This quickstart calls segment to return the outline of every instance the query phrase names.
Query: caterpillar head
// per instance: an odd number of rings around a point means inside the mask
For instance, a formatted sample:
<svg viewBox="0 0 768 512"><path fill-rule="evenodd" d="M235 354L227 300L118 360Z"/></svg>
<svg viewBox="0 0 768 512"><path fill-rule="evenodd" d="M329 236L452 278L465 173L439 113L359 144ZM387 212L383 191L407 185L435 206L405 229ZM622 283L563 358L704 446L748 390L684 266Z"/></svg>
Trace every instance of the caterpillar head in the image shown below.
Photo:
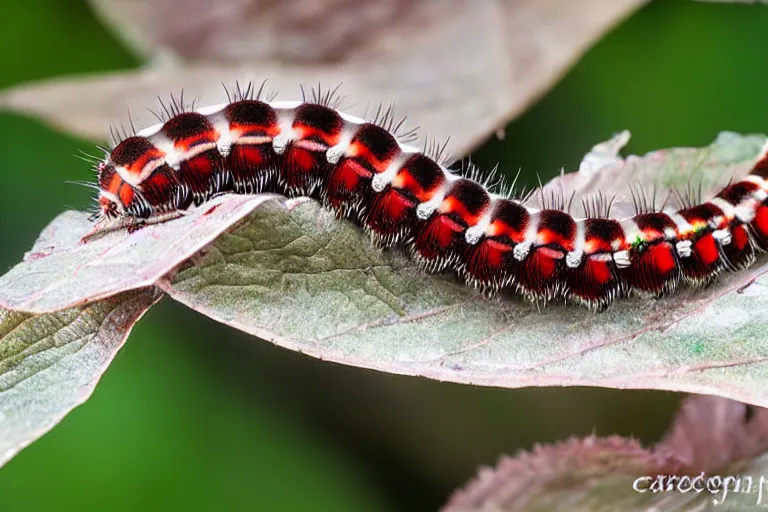
<svg viewBox="0 0 768 512"><path fill-rule="evenodd" d="M100 215L107 218L115 218L123 216L148 217L151 213L151 209L136 188L124 180L116 170L115 165L108 160L101 162L97 165L98 175L99 195L97 199Z"/></svg>

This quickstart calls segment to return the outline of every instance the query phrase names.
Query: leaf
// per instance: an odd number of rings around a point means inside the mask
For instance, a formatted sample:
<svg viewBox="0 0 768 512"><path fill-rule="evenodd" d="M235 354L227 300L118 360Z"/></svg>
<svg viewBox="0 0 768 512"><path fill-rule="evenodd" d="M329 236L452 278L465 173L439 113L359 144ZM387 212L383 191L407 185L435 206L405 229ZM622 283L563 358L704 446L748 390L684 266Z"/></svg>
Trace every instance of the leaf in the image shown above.
<svg viewBox="0 0 768 512"><path fill-rule="evenodd" d="M190 58L179 62L172 56L141 70L45 81L9 89L0 94L0 107L37 116L61 128L96 139L105 139L110 122L127 121L126 107L130 109L139 128L157 122L145 109L156 104L156 95L184 90L187 98L198 97L198 104L213 104L226 100L221 83L269 80L269 88L279 93L279 99L290 100L299 98L299 84L333 86L342 82L350 113L369 116L377 104L394 102L399 115L408 115L410 127L419 126L425 135L440 141L450 138L449 151L462 156L511 120L547 90L599 36L638 7L644 0L587 0L565 3L555 0L465 2L432 0L421 2L356 2L311 3L295 0L275 6L273 2L255 1L205 3L188 0L180 8L178 2L109 0L95 3L102 14L145 53L153 53L156 44L163 55L174 52ZM405 12L397 7L408 3Z"/></svg>
<svg viewBox="0 0 768 512"><path fill-rule="evenodd" d="M80 240L94 230L87 213L71 211L61 214L46 227L33 247L25 256L24 260L0 278L0 307L12 310L39 313L53 312L105 298L125 291L151 286L162 276L195 253L271 196L235 196L224 202L219 199L215 199L174 222L149 225L131 233L126 230L115 231L85 243Z"/></svg>
<svg viewBox="0 0 768 512"><path fill-rule="evenodd" d="M760 407L751 407L743 403L712 396L697 396L688 398L683 404L666 436L657 448L659 452L670 453L690 467L709 472L717 471L736 461L753 458L768 450L768 409Z"/></svg>
<svg viewBox="0 0 768 512"><path fill-rule="evenodd" d="M68 412L88 399L100 377L123 344L133 326L150 306L162 296L155 288L127 293L80 308L74 308L52 314L34 315L0 310L0 467L23 448L55 426Z"/></svg>
<svg viewBox="0 0 768 512"><path fill-rule="evenodd" d="M503 457L494 469L484 468L474 480L451 497L442 512L503 512L550 511L554 512L607 511L620 510L625 512L659 510L667 512L713 510L725 503L729 511L750 511L765 503L765 497L756 488L765 484L761 477L768 469L768 455L763 455L746 464L740 464L716 474L695 471L688 475L675 474L680 465L673 457L666 458L643 449L635 441L614 437L605 439L590 437L584 439L573 439L552 445L538 446L530 453L523 453L514 458Z"/></svg>
<svg viewBox="0 0 768 512"><path fill-rule="evenodd" d="M222 0L213 5L202 0L184 0L183 4L173 0L90 0L97 13L138 52L150 56L157 53L168 53L187 59L203 59L211 61L240 61L269 58L287 63L318 62L334 62L357 59L364 55L379 55L393 52L401 53L404 46L446 21L460 20L473 10L463 0L389 0L385 2L342 0L331 3L309 3L303 0L282 1L278 7L268 0ZM506 2L496 0L493 7L500 15L506 13L512 28L530 30L536 26L542 39L556 42L564 30L576 33L621 17L643 2L590 0L571 6L550 0ZM508 33L510 47L520 43L530 45L529 36L518 31ZM181 9L187 16L177 16Z"/></svg>
<svg viewBox="0 0 768 512"><path fill-rule="evenodd" d="M538 510L566 511L623 510L647 510L638 506L639 498L646 497L632 492L632 483L638 475L666 473L680 465L673 459L666 460L647 451L638 442L619 437L601 438L592 436L584 439L573 438L553 445L537 445L531 453L521 453L516 458L503 457L494 469L482 468L477 477L463 489L455 493L444 508L443 512L500 512Z"/></svg>
<svg viewBox="0 0 768 512"><path fill-rule="evenodd" d="M575 306L552 305L543 309L508 294L490 300L448 275L426 275L399 251L376 251L358 227L336 220L312 201L287 208L279 201L269 201L256 210L235 230L220 237L188 266L159 284L171 297L223 323L289 348L321 359L390 372L471 384L505 387L578 385L616 388L661 389L718 395L768 406L768 318L754 313L768 307L768 267L757 265L746 271L724 275L714 286L697 290L687 288L658 300L629 299L619 301L600 315ZM743 174L753 163L766 139L761 136L739 138L732 134L722 136L710 148L666 150L627 160L632 176L646 176L645 167L654 168L663 181L676 181L673 176Z"/></svg>
<svg viewBox="0 0 768 512"><path fill-rule="evenodd" d="M570 511L620 510L629 512L655 510L674 511L717 510L717 506L727 503L727 510L752 510L766 500L756 488L764 485L763 476L768 468L768 454L761 455L768 447L768 409L756 408L751 419L745 419L745 405L718 397L697 396L686 399L664 442L654 449L646 449L634 440L619 437L572 439L551 445L536 445L531 453L523 452L514 457L503 457L494 469L482 468L475 479L452 496L444 508L443 512ZM752 478L752 493L746 491L747 476ZM741 480L740 492L736 490L737 478ZM729 475L733 481L723 481Z"/></svg>
<svg viewBox="0 0 768 512"><path fill-rule="evenodd" d="M700 189L703 198L712 197L735 179L742 177L752 168L754 163L768 156L768 146L765 136L759 135L744 136L731 132L721 132L710 146L705 148L678 148L654 151L642 157L631 155L623 159L619 153L630 140L630 132L626 130L617 134L611 139L595 145L584 157L577 172L564 174L546 184L542 190L543 194L533 194L531 204L541 207L540 198L553 194L567 198L574 196L572 213L577 216L587 216L579 199L599 194L613 199L611 215L618 218L627 218L636 214L631 189L641 190L648 196L656 195L656 206L675 211L683 207L676 196L670 192L674 189L686 195L688 188L697 193Z"/></svg>

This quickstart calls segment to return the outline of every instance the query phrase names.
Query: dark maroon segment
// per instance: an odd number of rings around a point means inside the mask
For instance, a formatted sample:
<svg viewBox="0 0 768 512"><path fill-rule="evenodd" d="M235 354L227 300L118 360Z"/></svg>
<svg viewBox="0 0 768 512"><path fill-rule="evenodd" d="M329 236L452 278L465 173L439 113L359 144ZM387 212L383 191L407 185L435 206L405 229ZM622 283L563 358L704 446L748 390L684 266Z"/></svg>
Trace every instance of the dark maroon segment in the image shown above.
<svg viewBox="0 0 768 512"><path fill-rule="evenodd" d="M732 205L737 206L744 200L749 198L749 196L758 189L758 185L750 181L740 181L727 187L717 194L717 197L723 199Z"/></svg>
<svg viewBox="0 0 768 512"><path fill-rule="evenodd" d="M334 110L321 105L305 103L296 108L292 125L295 140L291 141L285 150L280 167L280 181L287 193L317 196L321 196L327 183L327 179L333 167L327 160L326 151L339 142L344 123L340 115Z"/></svg>
<svg viewBox="0 0 768 512"><path fill-rule="evenodd" d="M755 245L752 236L746 226L735 220L730 228L731 234L731 243L722 247L721 250L729 267L736 270L744 268L752 264L755 259Z"/></svg>
<svg viewBox="0 0 768 512"><path fill-rule="evenodd" d="M335 208L340 208L344 205L359 204L357 213L361 214L366 210L370 200L371 190L371 180L373 175L384 172L400 153L400 149L396 139L388 132L379 126L369 123L360 126L350 142L348 156L343 157L331 171L326 188L326 201Z"/></svg>
<svg viewBox="0 0 768 512"><path fill-rule="evenodd" d="M720 246L712 234L711 220L723 214L722 210L714 204L708 202L678 211L681 216L695 228L694 232L685 237L692 243L692 253L690 257L680 259L681 270L685 279L690 283L696 285L710 282L725 266L725 261L722 256Z"/></svg>
<svg viewBox="0 0 768 512"><path fill-rule="evenodd" d="M370 161L371 171L376 172L384 172L380 165L376 166L376 162L384 162L388 161L400 151L396 138L389 132L385 129L373 123L365 123L359 127L350 143L351 147L361 146L359 150L361 160Z"/></svg>
<svg viewBox="0 0 768 512"><path fill-rule="evenodd" d="M490 203L490 197L483 187L471 180L461 179L452 183L438 210L421 226L414 242L415 248L424 259L446 261L453 260L457 255L466 252L466 243L464 234L468 226L476 224Z"/></svg>
<svg viewBox="0 0 768 512"><path fill-rule="evenodd" d="M574 220L568 213L558 210L543 210L539 212L539 223L537 227L537 236L539 245L544 245L565 250L567 252L573 250L576 231L576 224Z"/></svg>
<svg viewBox="0 0 768 512"><path fill-rule="evenodd" d="M299 141L293 141L286 149L282 157L279 174L281 183L286 193L290 195L309 195L315 197L321 196L321 186L325 184L325 179L330 173L333 166L327 162L325 151L330 147L316 143L312 146L301 145Z"/></svg>
<svg viewBox="0 0 768 512"><path fill-rule="evenodd" d="M711 232L703 231L691 239L692 245L692 252L691 256L684 258L680 258L680 264L683 275L689 283L696 284L705 284L711 281L725 266L725 262L721 255L719 244L715 239Z"/></svg>
<svg viewBox="0 0 768 512"><path fill-rule="evenodd" d="M565 238L572 238L575 236L576 226L574 219L567 213L559 210L541 210L539 217L540 221L539 230L543 228L547 229L555 233L559 236Z"/></svg>
<svg viewBox="0 0 768 512"><path fill-rule="evenodd" d="M126 139L116 146L111 153L109 163L104 165L105 169L110 167L116 172L116 166L120 166L121 172L129 177L129 181L140 184L147 179L146 173L161 163L166 154L146 138L135 136ZM100 177L100 183L104 183L103 189L115 194L116 186L111 177L109 181Z"/></svg>
<svg viewBox="0 0 768 512"><path fill-rule="evenodd" d="M675 247L667 241L659 240L652 243L637 244L630 249L630 266L626 268L620 268L619 273L625 284L633 290L652 295L659 295L675 288L679 282L681 274Z"/></svg>
<svg viewBox="0 0 768 512"><path fill-rule="evenodd" d="M225 163L216 145L219 135L217 131L209 120L202 114L195 112L182 112L169 120L163 125L162 133L172 141L176 150L184 155L178 166L177 179L190 191L195 204L200 204L216 193L231 190L232 185L229 173L225 171ZM201 145L206 145L210 148L196 154Z"/></svg>
<svg viewBox="0 0 768 512"><path fill-rule="evenodd" d="M525 232L530 219L527 209L518 202L500 199L495 201L486 235L477 244L467 246L465 252L465 265L463 271L468 282L476 283L495 289L505 284L516 275L520 263L514 259L513 252L514 246L525 238Z"/></svg>
<svg viewBox="0 0 768 512"><path fill-rule="evenodd" d="M231 176L233 190L239 193L256 193L274 189L279 160L273 149L272 140L279 132L278 116L274 109L266 103L256 100L243 100L230 103L223 112L229 124L229 132L234 141L226 157L226 166Z"/></svg>
<svg viewBox="0 0 768 512"><path fill-rule="evenodd" d="M566 213L558 210L543 210L538 213L537 220L536 244L522 262L515 265L514 282L523 292L535 298L549 300L562 294L562 284L566 273L565 257L568 251L572 250L576 231L576 225L574 219Z"/></svg>
<svg viewBox="0 0 768 512"><path fill-rule="evenodd" d="M428 220L417 223L415 231L413 246L423 260L437 262L439 268L453 260L456 248L460 245L460 241L467 226L455 221L447 215L434 214Z"/></svg>
<svg viewBox="0 0 768 512"><path fill-rule="evenodd" d="M425 202L429 200L436 189L443 184L446 178L444 172L438 163L421 153L417 153L409 157L393 181L392 186L420 202Z"/></svg>
<svg viewBox="0 0 768 512"><path fill-rule="evenodd" d="M626 285L633 290L652 295L659 295L676 287L681 277L681 272L675 247L666 240L665 230L669 229L676 230L676 223L667 215L660 212L650 212L636 215L633 219L644 235L645 241L632 245L630 249L630 257L631 265L627 268L619 269L619 273Z"/></svg>
<svg viewBox="0 0 768 512"><path fill-rule="evenodd" d="M667 214L660 212L651 212L636 215L633 219L637 226L645 235L650 242L658 238L664 238L664 231L670 228L676 231L676 224Z"/></svg>
<svg viewBox="0 0 768 512"><path fill-rule="evenodd" d="M277 156L274 152L271 141L262 143L237 143L232 145L226 159L226 166L231 176L233 190L238 193L253 194L274 189L277 174L278 160Z"/></svg>
<svg viewBox="0 0 768 512"><path fill-rule="evenodd" d="M232 184L229 174L225 172L225 162L217 148L213 148L186 159L180 163L177 175L179 180L191 191L194 203L199 205L216 193L231 190Z"/></svg>
<svg viewBox="0 0 768 512"><path fill-rule="evenodd" d="M131 167L136 162L147 154L156 151L154 144L144 137L136 136L132 136L122 141L114 148L110 154L110 159L113 164L117 166Z"/></svg>
<svg viewBox="0 0 768 512"><path fill-rule="evenodd" d="M187 208L191 203L191 198L187 190L179 181L176 174L172 168L165 163L152 172L153 173L140 184L142 194L149 204L156 210L161 212L166 211L170 211Z"/></svg>
<svg viewBox="0 0 768 512"><path fill-rule="evenodd" d="M521 204L515 201L509 200L500 200L496 201L490 224L493 231L491 238L508 243L516 244L524 240L526 230L530 221L530 215L525 207Z"/></svg>
<svg viewBox="0 0 768 512"><path fill-rule="evenodd" d="M570 297L598 309L606 307L615 296L623 291L615 263L612 257L614 248L612 244L614 240L624 240L625 235L620 223L614 219L600 218L590 218L585 220L584 231L585 239L583 259L579 267L568 269L566 275L566 285Z"/></svg>
<svg viewBox="0 0 768 512"><path fill-rule="evenodd" d="M467 245L465 251L463 259L464 263L463 272L466 281L471 284L478 284L486 288L495 290L505 285L516 272L518 263L513 256L514 244L490 238L482 238L479 242L473 245Z"/></svg>
<svg viewBox="0 0 768 512"><path fill-rule="evenodd" d="M323 202L331 206L343 215L355 217L364 216L368 209L373 193L371 188L372 172L362 163L358 159L348 158L342 158L336 165L332 167L324 187L325 191Z"/></svg>
<svg viewBox="0 0 768 512"><path fill-rule="evenodd" d="M615 296L623 290L614 261L609 252L591 255L585 255L581 265L574 269L566 269L566 284L569 297L597 309L603 309L608 306Z"/></svg>
<svg viewBox="0 0 768 512"><path fill-rule="evenodd" d="M698 221L707 223L716 217L723 215L724 213L721 209L711 202L705 202L705 203L681 210L678 213L687 221L692 224L694 224Z"/></svg>
<svg viewBox="0 0 768 512"><path fill-rule="evenodd" d="M584 230L585 240L585 251L587 254L604 253L609 253L613 252L612 242L615 240L624 240L625 236L624 231L619 221L613 219L603 218L590 218L585 220Z"/></svg>
<svg viewBox="0 0 768 512"><path fill-rule="evenodd" d="M473 225L477 223L480 217L486 210L490 203L490 197L487 191L479 184L473 181L466 179L461 179L452 183L442 204L449 209L447 213L452 215L456 221L463 223L465 225Z"/></svg>
<svg viewBox="0 0 768 512"><path fill-rule="evenodd" d="M224 110L225 117L230 124L230 131L237 132L237 136L274 136L276 127L278 126L278 116L274 109L266 103L256 100L242 100L231 103Z"/></svg>
<svg viewBox="0 0 768 512"><path fill-rule="evenodd" d="M293 128L299 132L299 139L320 142L329 146L337 144L337 138L343 128L344 122L338 112L328 107L318 104L304 103L295 109L293 124Z"/></svg>
<svg viewBox="0 0 768 512"><path fill-rule="evenodd" d="M461 179L452 183L438 210L427 220L416 237L414 244L421 256L428 260L436 259L451 260L466 251L466 242L464 234L468 226L476 225L490 203L490 197L483 187L475 182L465 179Z"/></svg>
<svg viewBox="0 0 768 512"><path fill-rule="evenodd" d="M548 247L541 246L533 248L524 260L515 265L514 282L521 291L536 299L553 299L562 293L561 287L566 269L565 260L566 251Z"/></svg>
<svg viewBox="0 0 768 512"><path fill-rule="evenodd" d="M170 119L163 126L162 131L167 137L176 143L192 139L191 143L183 149L188 149L192 147L197 143L203 143L208 141L208 137L198 138L202 135L206 135L210 132L215 132L214 128L210 121L202 114L194 112L185 112L177 115Z"/></svg>
<svg viewBox="0 0 768 512"><path fill-rule="evenodd" d="M397 173L389 186L379 193L373 193L369 210L365 219L366 225L386 243L400 237L406 237L412 233L416 233L417 226L421 224L416 217L416 208L419 203L428 201L444 183L445 176L440 166L423 154L414 154L408 158Z"/></svg>
<svg viewBox="0 0 768 512"><path fill-rule="evenodd" d="M372 193L370 203L363 221L379 238L383 245L388 245L415 232L416 228L419 224L416 215L417 201L395 188L389 187L379 193Z"/></svg>

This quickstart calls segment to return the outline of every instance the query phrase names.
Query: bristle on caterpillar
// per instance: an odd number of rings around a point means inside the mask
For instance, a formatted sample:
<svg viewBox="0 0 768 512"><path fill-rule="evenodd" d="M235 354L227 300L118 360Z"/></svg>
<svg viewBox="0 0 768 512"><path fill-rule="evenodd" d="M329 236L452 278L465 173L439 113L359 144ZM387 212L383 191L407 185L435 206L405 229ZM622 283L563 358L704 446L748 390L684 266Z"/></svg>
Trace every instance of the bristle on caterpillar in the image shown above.
<svg viewBox="0 0 768 512"><path fill-rule="evenodd" d="M370 122L338 111L338 89L302 91L302 101L278 102L261 87L235 85L226 103L198 109L184 103L183 95L161 103L160 123L140 131L113 129L116 144L98 164L99 214L102 219L158 219L203 203L216 194L276 192L291 197L306 195L316 198L339 215L360 223L379 247L402 243L428 271L452 269L468 284L489 293L508 288L536 301L563 299L603 310L617 297L629 295L658 296L683 284L698 286L709 284L723 271L743 268L753 263L757 250L768 250L768 154L762 154L749 175L728 185L707 202L692 192L675 196L682 209L673 212L657 204L655 190L649 195L633 189L635 216L620 219L610 217L614 199L599 195L581 199L586 218L575 218L570 212L574 197L541 192L520 199L512 196L510 187L493 174L482 175L472 166L455 172L445 165L445 143L430 142L419 148L407 145L415 138L390 108L380 108ZM530 207L527 200L538 199L539 208Z"/></svg>

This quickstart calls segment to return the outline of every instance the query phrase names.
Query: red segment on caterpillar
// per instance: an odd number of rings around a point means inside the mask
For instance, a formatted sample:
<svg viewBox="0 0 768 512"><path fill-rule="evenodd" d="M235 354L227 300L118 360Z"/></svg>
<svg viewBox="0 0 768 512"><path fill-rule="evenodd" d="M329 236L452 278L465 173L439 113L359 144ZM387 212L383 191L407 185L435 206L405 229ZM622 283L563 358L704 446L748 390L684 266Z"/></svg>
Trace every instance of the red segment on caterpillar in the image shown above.
<svg viewBox="0 0 768 512"><path fill-rule="evenodd" d="M448 215L436 214L422 224L414 241L414 245L420 256L427 261L437 261L440 268L447 263L454 249L454 244L458 243L467 226L456 221Z"/></svg>
<svg viewBox="0 0 768 512"><path fill-rule="evenodd" d="M405 233L410 232L410 228L416 224L416 209L418 202L409 198L399 190L394 188L387 188L383 192L373 195L365 220L366 225L379 237L383 245L387 245Z"/></svg>
<svg viewBox="0 0 768 512"><path fill-rule="evenodd" d="M670 243L665 241L659 241L635 247L630 250L630 267L619 269L619 274L627 285L632 289L646 294L657 295L675 288L679 281L680 273L674 246Z"/></svg>
<svg viewBox="0 0 768 512"><path fill-rule="evenodd" d="M517 270L517 263L512 252L515 246L525 240L525 233L530 220L530 216L526 208L516 201L505 199L496 199L493 203L493 209L483 237L476 244L468 246L466 252L466 261L464 272L466 280L494 289L504 285L514 276Z"/></svg>
<svg viewBox="0 0 768 512"><path fill-rule="evenodd" d="M483 238L476 244L468 246L465 258L466 262L463 271L466 281L477 284L494 291L504 285L511 275L516 262L513 257L513 245L489 238Z"/></svg>
<svg viewBox="0 0 768 512"><path fill-rule="evenodd" d="M146 200L152 207L155 212L165 212L187 208L191 201L191 197L186 187L179 181L176 173L170 166L164 164L152 172L138 187Z"/></svg>
<svg viewBox="0 0 768 512"><path fill-rule="evenodd" d="M606 253L585 256L579 268L569 270L566 281L569 297L589 306L599 309L606 307L622 287L618 278L616 266L610 254Z"/></svg>
<svg viewBox="0 0 768 512"><path fill-rule="evenodd" d="M576 234L576 224L573 218L567 213L557 210L548 209L540 211L538 217L538 223L536 237L536 245L545 246L554 246L566 252L573 251Z"/></svg>
<svg viewBox="0 0 768 512"><path fill-rule="evenodd" d="M561 291L559 285L563 273L566 267L564 261L565 255L564 251L548 247L537 247L532 249L523 261L515 264L514 282L521 291L534 298L548 300L555 297Z"/></svg>
<svg viewBox="0 0 768 512"><path fill-rule="evenodd" d="M751 224L751 227L755 235L756 241L763 250L768 250L768 199L762 202L757 208L754 219Z"/></svg>
<svg viewBox="0 0 768 512"><path fill-rule="evenodd" d="M274 188L278 162L272 143L274 139L280 132L277 113L271 106L264 102L256 100L240 100L229 104L224 111L224 115L229 124L229 135L232 142L225 163L231 175L234 191L242 193L255 193Z"/></svg>
<svg viewBox="0 0 768 512"><path fill-rule="evenodd" d="M231 189L231 183L228 173L224 174L224 160L218 149L217 142L220 138L220 134L206 116L196 112L183 112L173 117L164 124L160 133L170 140L176 153L176 161L170 164L177 169L178 181L188 188L196 204L200 204L215 193ZM228 179L221 179L224 175Z"/></svg>
<svg viewBox="0 0 768 512"><path fill-rule="evenodd" d="M138 184L150 174L156 167L162 163L165 156L164 152L158 148L148 138L137 136L132 136L122 141L111 151L108 163L116 167L120 167L127 176L126 179L130 179L134 184Z"/></svg>
<svg viewBox="0 0 768 512"><path fill-rule="evenodd" d="M680 263L683 275L688 282L695 285L708 283L725 267L724 263L720 257L720 245L714 237L712 225L717 224L716 219L724 219L724 213L720 207L708 202L681 210L679 214L690 226L689 230L680 236L680 240L687 240L691 242L691 257L681 258Z"/></svg>
<svg viewBox="0 0 768 512"><path fill-rule="evenodd" d="M514 280L518 287L532 297L548 300L562 293L563 289L561 283L566 271L565 257L567 252L573 250L576 236L576 224L572 217L566 213L558 210L547 209L539 211L537 216L536 237L530 252L516 268Z"/></svg>
<svg viewBox="0 0 768 512"><path fill-rule="evenodd" d="M746 226L735 221L730 227L731 240L729 244L723 246L722 251L729 266L734 269L742 269L752 264L755 259L755 252L752 238Z"/></svg>
<svg viewBox="0 0 768 512"><path fill-rule="evenodd" d="M381 192L372 194L371 205L365 220L366 225L386 243L392 240L413 232L418 224L416 216L416 209L419 203L428 202L444 184L446 180L443 170L437 163L420 153L414 153L403 164L388 186Z"/></svg>
<svg viewBox="0 0 768 512"><path fill-rule="evenodd" d="M626 249L624 232L619 222L613 219L601 218L589 218L584 221L584 256L580 265L567 272L566 282L569 296L585 304L599 308L605 307L615 295L621 291L621 283L617 274L617 268L612 256L613 252Z"/></svg>
<svg viewBox="0 0 768 512"><path fill-rule="evenodd" d="M424 222L420 233L415 237L414 244L415 248L423 259L439 261L439 265L451 260L464 250L466 243L464 233L469 226L474 226L490 206L490 197L485 189L476 182L466 179L459 179L447 185L448 189L445 196L432 216Z"/></svg>
<svg viewBox="0 0 768 512"><path fill-rule="evenodd" d="M336 166L332 169L328 178L327 193L327 201L334 207L339 208L342 204L352 202L362 197L367 197L370 190L370 180L373 175L384 172L393 162L400 153L400 148L395 137L380 126L370 123L366 123L360 126L351 140L345 153Z"/></svg>
<svg viewBox="0 0 768 512"><path fill-rule="evenodd" d="M319 186L325 185L325 181L333 166L327 159L326 150L339 143L344 123L342 117L334 110L323 105L304 103L295 108L292 126L293 138L285 148L280 167L280 180L287 192L298 195L311 195L317 191Z"/></svg>

